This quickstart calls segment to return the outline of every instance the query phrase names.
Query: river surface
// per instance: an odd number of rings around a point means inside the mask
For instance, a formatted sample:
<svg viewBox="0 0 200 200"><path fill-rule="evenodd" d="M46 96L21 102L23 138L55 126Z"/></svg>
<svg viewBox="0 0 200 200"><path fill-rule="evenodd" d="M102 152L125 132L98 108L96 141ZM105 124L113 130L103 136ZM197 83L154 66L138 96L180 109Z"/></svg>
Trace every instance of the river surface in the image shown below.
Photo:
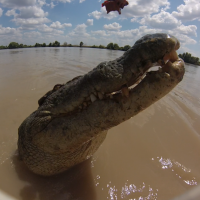
<svg viewBox="0 0 200 200"><path fill-rule="evenodd" d="M18 158L16 150L17 148L18 128L24 119L38 107L37 100L58 83L64 83L76 76L85 74L101 62L111 60L121 56L124 52L107 50L84 48L33 48L31 49L1 50L0 55L0 178L0 199L5 200L9 199L20 200L131 200L168 200L181 194L200 183L200 67L187 65L184 79L175 89L162 99L131 119L109 130L106 140L91 159L58 176L46 178L32 174Z"/></svg>

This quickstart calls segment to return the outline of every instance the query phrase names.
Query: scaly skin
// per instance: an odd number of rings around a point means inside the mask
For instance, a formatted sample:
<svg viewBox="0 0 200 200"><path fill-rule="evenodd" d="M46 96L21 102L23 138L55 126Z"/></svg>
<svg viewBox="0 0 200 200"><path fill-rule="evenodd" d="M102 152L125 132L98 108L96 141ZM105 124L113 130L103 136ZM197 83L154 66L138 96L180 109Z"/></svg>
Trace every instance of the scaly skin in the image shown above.
<svg viewBox="0 0 200 200"><path fill-rule="evenodd" d="M83 76L78 77L70 81L63 85L56 87L42 98L39 108L28 117L24 121L19 128L18 148L20 156L29 169L37 174L48 176L60 173L81 162L91 157L105 139L107 130L127 120L152 104L161 98L169 92L182 80L184 73L184 62L178 58L176 51L181 45L175 37L164 34L152 34L143 37L135 43L133 47L126 52L119 58L115 60L101 63L91 71ZM146 71L156 63L163 66L158 71L150 72ZM133 89L128 89L128 87L136 83L146 72L145 78Z"/></svg>

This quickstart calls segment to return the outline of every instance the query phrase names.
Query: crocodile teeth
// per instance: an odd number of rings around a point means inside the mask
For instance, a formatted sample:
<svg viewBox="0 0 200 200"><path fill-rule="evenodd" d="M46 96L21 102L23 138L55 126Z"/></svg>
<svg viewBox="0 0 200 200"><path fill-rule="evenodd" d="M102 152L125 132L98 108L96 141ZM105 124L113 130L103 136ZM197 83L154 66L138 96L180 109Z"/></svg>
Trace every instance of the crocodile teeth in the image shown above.
<svg viewBox="0 0 200 200"><path fill-rule="evenodd" d="M97 97L93 94L90 95L90 100L93 102L97 100Z"/></svg>
<svg viewBox="0 0 200 200"><path fill-rule="evenodd" d="M121 90L122 91L122 95L128 97L129 97L129 90L127 86L123 86Z"/></svg>
<svg viewBox="0 0 200 200"><path fill-rule="evenodd" d="M103 98L103 94L100 92L98 92L98 97L101 101Z"/></svg>

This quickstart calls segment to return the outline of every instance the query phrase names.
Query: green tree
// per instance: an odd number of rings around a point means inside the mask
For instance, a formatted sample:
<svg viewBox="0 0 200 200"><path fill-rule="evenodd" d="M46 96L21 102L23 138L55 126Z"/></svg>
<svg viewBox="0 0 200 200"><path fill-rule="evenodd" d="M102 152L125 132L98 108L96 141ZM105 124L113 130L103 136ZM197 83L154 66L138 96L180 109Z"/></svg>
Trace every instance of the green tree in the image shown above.
<svg viewBox="0 0 200 200"><path fill-rule="evenodd" d="M99 48L104 49L105 47L106 46L100 45L99 44Z"/></svg>
<svg viewBox="0 0 200 200"><path fill-rule="evenodd" d="M43 42L42 47L46 47L46 43L44 43Z"/></svg>
<svg viewBox="0 0 200 200"><path fill-rule="evenodd" d="M11 42L8 47L9 49L18 48L19 48L19 44L15 42Z"/></svg>
<svg viewBox="0 0 200 200"><path fill-rule="evenodd" d="M80 43L80 47L82 47L84 43L81 41Z"/></svg>
<svg viewBox="0 0 200 200"><path fill-rule="evenodd" d="M56 41L51 45L54 47L60 47L60 43L57 41Z"/></svg>
<svg viewBox="0 0 200 200"><path fill-rule="evenodd" d="M114 49L114 47L113 43L109 43L106 48L109 49Z"/></svg>
<svg viewBox="0 0 200 200"><path fill-rule="evenodd" d="M119 49L119 45L115 43L113 46L114 51L115 50L118 50Z"/></svg>
<svg viewBox="0 0 200 200"><path fill-rule="evenodd" d="M50 44L47 46L51 47L52 45L52 43L48 43Z"/></svg>
<svg viewBox="0 0 200 200"><path fill-rule="evenodd" d="M190 53L186 52L187 53L179 54L179 57L183 59L184 61L188 63L195 64L199 65L199 58L197 57L192 56Z"/></svg>
<svg viewBox="0 0 200 200"><path fill-rule="evenodd" d="M126 51L132 47L129 45L125 45L123 48L124 51Z"/></svg>
<svg viewBox="0 0 200 200"><path fill-rule="evenodd" d="M6 49L7 47L2 45L1 44L0 49Z"/></svg>
<svg viewBox="0 0 200 200"><path fill-rule="evenodd" d="M35 47L41 47L43 45L38 43L37 43L36 42Z"/></svg>

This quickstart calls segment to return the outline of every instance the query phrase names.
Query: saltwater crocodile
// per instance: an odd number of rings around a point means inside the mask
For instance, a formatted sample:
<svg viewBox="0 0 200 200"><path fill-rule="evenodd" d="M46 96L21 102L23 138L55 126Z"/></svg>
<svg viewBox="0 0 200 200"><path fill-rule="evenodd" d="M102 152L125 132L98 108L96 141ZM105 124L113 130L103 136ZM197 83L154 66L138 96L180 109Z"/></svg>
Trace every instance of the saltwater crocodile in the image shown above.
<svg viewBox="0 0 200 200"><path fill-rule="evenodd" d="M184 63L177 55L176 51L180 46L179 41L174 37L170 35L161 33L146 35L137 41L132 48L131 48L120 57L112 61L100 63L97 67L83 76L80 76L62 85L57 85L43 97L39 101L39 108L28 117L24 121L19 128L18 135L18 147L19 155L30 170L37 174L48 176L60 173L85 160L92 156L104 140L107 134L107 130L127 120L152 104L161 98L169 92L182 80L184 73ZM155 66L156 63L161 66L157 71L148 71L150 67ZM143 76L143 80L136 85Z"/></svg>

